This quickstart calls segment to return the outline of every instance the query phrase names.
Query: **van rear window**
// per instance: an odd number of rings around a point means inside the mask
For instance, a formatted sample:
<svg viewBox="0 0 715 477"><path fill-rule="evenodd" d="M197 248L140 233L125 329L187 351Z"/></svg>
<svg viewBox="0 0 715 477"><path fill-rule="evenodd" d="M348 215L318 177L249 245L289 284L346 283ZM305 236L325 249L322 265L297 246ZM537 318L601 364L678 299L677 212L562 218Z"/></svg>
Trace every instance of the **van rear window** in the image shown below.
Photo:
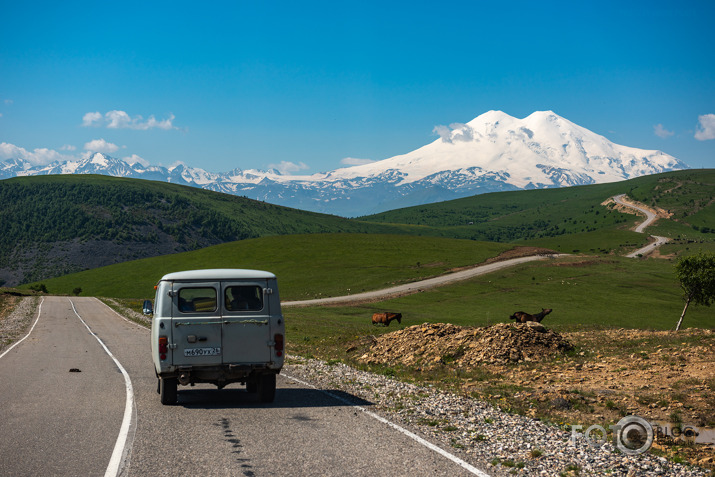
<svg viewBox="0 0 715 477"><path fill-rule="evenodd" d="M214 287L198 287L196 288L180 288L178 295L178 303L179 311L184 313L203 312L215 312L217 308L217 293Z"/></svg>
<svg viewBox="0 0 715 477"><path fill-rule="evenodd" d="M228 311L259 311L263 309L263 296L262 287L252 285L250 286L230 286L225 288L224 298L225 306Z"/></svg>

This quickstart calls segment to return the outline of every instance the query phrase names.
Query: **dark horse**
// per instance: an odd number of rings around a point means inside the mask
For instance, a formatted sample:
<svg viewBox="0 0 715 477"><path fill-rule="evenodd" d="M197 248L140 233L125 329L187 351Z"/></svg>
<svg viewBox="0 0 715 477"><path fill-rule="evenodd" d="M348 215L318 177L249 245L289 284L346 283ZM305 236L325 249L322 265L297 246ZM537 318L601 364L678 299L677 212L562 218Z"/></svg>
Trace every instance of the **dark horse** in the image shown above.
<svg viewBox="0 0 715 477"><path fill-rule="evenodd" d="M517 322L524 323L530 321L541 322L544 317L548 314L552 312L552 309L543 309L543 307L541 312L534 315L529 314L522 311L515 312L515 313L509 317Z"/></svg>
<svg viewBox="0 0 715 477"><path fill-rule="evenodd" d="M401 323L402 313L386 312L384 313L374 313L372 317L372 325L383 324L388 327L391 321L396 320Z"/></svg>

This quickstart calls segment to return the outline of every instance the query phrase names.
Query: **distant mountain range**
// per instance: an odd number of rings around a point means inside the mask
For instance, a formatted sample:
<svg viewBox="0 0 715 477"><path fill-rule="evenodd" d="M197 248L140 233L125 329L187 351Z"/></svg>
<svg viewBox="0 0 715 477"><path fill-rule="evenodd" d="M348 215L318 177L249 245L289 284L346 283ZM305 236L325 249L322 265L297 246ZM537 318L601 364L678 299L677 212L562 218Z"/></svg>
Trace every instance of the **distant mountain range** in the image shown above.
<svg viewBox="0 0 715 477"><path fill-rule="evenodd" d="M20 159L10 159L0 163L0 179L21 176L51 174L97 174L171 182L237 195L295 208L349 217L361 216L398 208L447 200L496 191L560 187L620 181L640 176L688 168L682 161L660 151L638 149L616 144L549 111L535 112L523 119L514 118L500 111L490 111L465 124L460 123L436 128L441 138L412 152L372 163L309 175L281 175L278 171L244 170L216 173L181 165L170 168L132 164L97 152L82 160L36 166Z"/></svg>

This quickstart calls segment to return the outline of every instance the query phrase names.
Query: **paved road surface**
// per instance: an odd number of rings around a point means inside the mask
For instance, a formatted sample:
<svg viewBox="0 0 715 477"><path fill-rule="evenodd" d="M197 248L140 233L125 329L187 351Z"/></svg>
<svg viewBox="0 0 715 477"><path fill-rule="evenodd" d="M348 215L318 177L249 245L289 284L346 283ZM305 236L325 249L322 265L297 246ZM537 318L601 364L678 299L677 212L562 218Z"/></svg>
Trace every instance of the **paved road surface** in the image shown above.
<svg viewBox="0 0 715 477"><path fill-rule="evenodd" d="M0 358L0 423L0 475L114 475L151 476L282 475L481 475L478 470L450 459L451 449L438 452L370 414L370 404L336 390L329 394L285 376L279 377L275 404L261 404L236 384L219 391L213 386L180 387L178 406L161 406L156 389L156 379L150 362L149 331L123 319L94 298L46 297L36 325L29 337ZM108 353L90 331L106 345ZM113 468L112 456L118 457Z"/></svg>

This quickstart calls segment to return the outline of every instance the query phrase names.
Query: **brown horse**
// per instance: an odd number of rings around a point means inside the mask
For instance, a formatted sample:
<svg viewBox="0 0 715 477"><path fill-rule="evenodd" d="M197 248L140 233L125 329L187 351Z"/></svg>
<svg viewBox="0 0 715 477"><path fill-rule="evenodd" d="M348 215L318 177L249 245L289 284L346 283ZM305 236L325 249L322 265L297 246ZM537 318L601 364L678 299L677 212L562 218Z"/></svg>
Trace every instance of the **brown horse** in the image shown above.
<svg viewBox="0 0 715 477"><path fill-rule="evenodd" d="M372 317L372 325L379 324L383 324L388 327L392 320L396 320L401 324L402 313L385 312L387 313L374 313Z"/></svg>
<svg viewBox="0 0 715 477"><path fill-rule="evenodd" d="M524 323L530 321L541 322L544 317L548 314L552 312L552 309L543 309L543 307L541 312L534 315L529 314L522 311L518 311L509 317L517 322Z"/></svg>

